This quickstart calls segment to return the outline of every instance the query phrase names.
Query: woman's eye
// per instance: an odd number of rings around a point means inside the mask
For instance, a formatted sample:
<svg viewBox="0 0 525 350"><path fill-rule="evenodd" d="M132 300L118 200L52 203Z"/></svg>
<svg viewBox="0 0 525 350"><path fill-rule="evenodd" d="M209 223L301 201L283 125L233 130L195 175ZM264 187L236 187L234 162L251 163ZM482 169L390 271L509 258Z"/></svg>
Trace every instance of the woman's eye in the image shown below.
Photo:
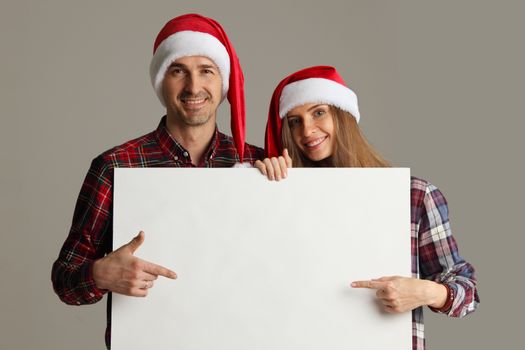
<svg viewBox="0 0 525 350"><path fill-rule="evenodd" d="M294 128L295 126L299 125L300 121L298 118L291 118L293 119L288 119L288 124L290 128Z"/></svg>
<svg viewBox="0 0 525 350"><path fill-rule="evenodd" d="M319 117L325 114L326 112L326 111L322 109L319 109L314 112L314 116Z"/></svg>

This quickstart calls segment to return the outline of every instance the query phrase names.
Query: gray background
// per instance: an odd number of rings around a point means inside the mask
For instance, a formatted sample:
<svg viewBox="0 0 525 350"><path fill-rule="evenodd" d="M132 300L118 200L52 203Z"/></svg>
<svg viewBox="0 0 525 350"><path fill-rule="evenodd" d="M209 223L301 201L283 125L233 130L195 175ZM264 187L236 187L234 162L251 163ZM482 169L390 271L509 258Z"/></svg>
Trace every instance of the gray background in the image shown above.
<svg viewBox="0 0 525 350"><path fill-rule="evenodd" d="M524 79L523 15L525 8L520 1L345 1L260 1L256 2L204 1L186 5L170 1L2 1L0 7L0 28L1 204L2 242L0 246L0 349L68 349L102 349L105 324L105 300L97 305L76 307L63 305L53 293L50 281L50 268L68 232L76 198L91 159L104 150L155 129L163 111L149 83L148 67L155 35L168 19L186 12L199 12L221 21L236 48L245 73L248 117L247 140L262 146L268 101L275 85L288 73L309 65L324 64L335 65L360 98L361 125L370 141L395 165L411 167L413 174L430 180L444 191L450 205L452 225L462 255L476 266L482 302L477 312L460 321L425 312L428 348L497 348L502 342L519 345L522 284L520 271L523 239L520 225L523 206L523 123ZM229 109L227 103L221 108L220 127L227 130Z"/></svg>

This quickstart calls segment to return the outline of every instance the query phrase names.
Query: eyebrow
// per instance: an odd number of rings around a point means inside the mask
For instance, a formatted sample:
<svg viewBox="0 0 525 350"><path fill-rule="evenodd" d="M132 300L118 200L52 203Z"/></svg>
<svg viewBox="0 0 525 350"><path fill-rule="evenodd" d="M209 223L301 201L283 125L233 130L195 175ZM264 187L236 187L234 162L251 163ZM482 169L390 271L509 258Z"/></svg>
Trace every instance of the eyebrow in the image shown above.
<svg viewBox="0 0 525 350"><path fill-rule="evenodd" d="M169 67L171 68L172 67L177 67L186 68L186 66L185 65L180 63L172 62Z"/></svg>
<svg viewBox="0 0 525 350"><path fill-rule="evenodd" d="M328 104L316 104L311 107L307 109L307 112L309 112L314 109L319 107L320 106L324 106ZM299 115L287 115L286 118L289 119L287 118L299 117Z"/></svg>
<svg viewBox="0 0 525 350"><path fill-rule="evenodd" d="M314 109L320 107L318 106L323 106L327 104L317 104L311 107L307 110L308 112Z"/></svg>
<svg viewBox="0 0 525 350"><path fill-rule="evenodd" d="M218 70L218 67L214 65L210 64L201 64L197 66L200 69L213 69ZM178 67L186 69L188 69L188 68L185 64L174 62L168 67Z"/></svg>
<svg viewBox="0 0 525 350"><path fill-rule="evenodd" d="M209 64L202 64L198 66L198 67L202 69L203 68L207 68L210 69L208 68L216 69L217 71L218 67L217 66Z"/></svg>

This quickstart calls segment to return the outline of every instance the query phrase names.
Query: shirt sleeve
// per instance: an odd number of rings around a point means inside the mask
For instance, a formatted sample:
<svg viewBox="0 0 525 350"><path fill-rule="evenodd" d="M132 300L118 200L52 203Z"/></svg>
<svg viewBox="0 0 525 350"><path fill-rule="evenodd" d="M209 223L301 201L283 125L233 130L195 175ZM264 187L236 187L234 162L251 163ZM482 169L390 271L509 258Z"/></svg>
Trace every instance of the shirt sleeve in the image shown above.
<svg viewBox="0 0 525 350"><path fill-rule="evenodd" d="M444 313L451 317L462 317L474 311L479 303L479 299L476 286L477 282L474 268L460 256L456 242L452 234L449 221L448 206L446 200L441 192L435 186L428 184L425 191L418 233L418 249L421 278L432 280L439 283L446 284L453 290L454 298L451 308Z"/></svg>
<svg viewBox="0 0 525 350"><path fill-rule="evenodd" d="M52 268L51 278L55 292L63 302L74 305L91 304L100 300L107 291L97 288L93 279L92 267L95 260L99 259L111 250L112 224L112 192L113 170L106 165L101 156L92 161L92 163L83 183L76 204L71 229Z"/></svg>

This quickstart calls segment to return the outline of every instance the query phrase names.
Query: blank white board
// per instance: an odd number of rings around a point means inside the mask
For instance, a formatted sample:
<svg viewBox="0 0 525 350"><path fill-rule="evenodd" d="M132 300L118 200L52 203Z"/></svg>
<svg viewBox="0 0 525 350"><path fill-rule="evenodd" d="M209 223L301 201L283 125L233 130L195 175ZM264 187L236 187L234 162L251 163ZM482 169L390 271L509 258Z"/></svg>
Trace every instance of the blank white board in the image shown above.
<svg viewBox="0 0 525 350"><path fill-rule="evenodd" d="M271 183L255 169L198 169L146 168L142 169L115 169L114 212L114 249L126 243L142 229L146 234L145 242L135 254L140 258L160 264L174 270L180 276L175 280L159 278L145 299L114 294L112 308L112 350L155 349L301 350L310 349L411 349L411 312L394 315L382 312L373 291L349 287L351 281L390 275L410 276L410 172L404 168L374 169L290 169L288 179Z"/></svg>

